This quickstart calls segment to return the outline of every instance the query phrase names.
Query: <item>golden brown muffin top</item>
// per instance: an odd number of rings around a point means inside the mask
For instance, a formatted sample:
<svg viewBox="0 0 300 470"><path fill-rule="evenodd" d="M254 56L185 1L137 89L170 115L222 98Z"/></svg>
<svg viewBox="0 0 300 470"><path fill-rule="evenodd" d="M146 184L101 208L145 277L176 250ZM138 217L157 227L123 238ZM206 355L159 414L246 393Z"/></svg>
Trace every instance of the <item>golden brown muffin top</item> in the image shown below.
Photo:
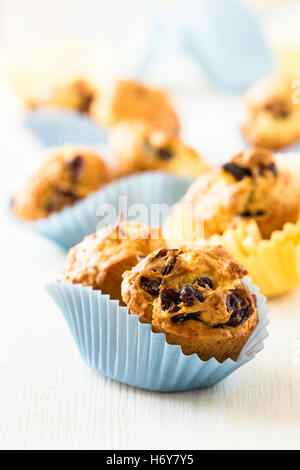
<svg viewBox="0 0 300 470"><path fill-rule="evenodd" d="M269 238L274 230L280 230L286 222L296 222L299 210L299 186L293 179L290 173L283 170L279 171L272 155L269 151L258 148L251 148L234 156L231 161L219 169L214 169L200 176L189 189L183 199L184 203L191 204L193 217L203 222L205 239L215 234L221 234L228 228L233 226L243 219L254 219L257 223L263 238Z"/></svg>
<svg viewBox="0 0 300 470"><path fill-rule="evenodd" d="M164 91L150 87L136 81L128 80L119 80L107 89L102 91L99 99L92 104L91 115L102 124L109 127L121 121L144 121L149 123L158 129L163 129L167 132L174 135L178 133L180 126L177 115L172 106L169 99Z"/></svg>
<svg viewBox="0 0 300 470"><path fill-rule="evenodd" d="M226 303L230 304L230 298L234 304L234 295L243 297L246 291L244 285L240 281L247 273L246 269L236 262L228 252L221 246L206 246L200 249L161 249L149 255L131 270L123 274L122 293L122 298L129 308L131 313L139 315L140 321L151 323L153 311L153 304L160 305L165 315L172 316L174 323L190 320L196 321L201 318L201 322L211 327L218 325L233 326L240 321L237 313L231 319L232 309L227 310ZM185 315L194 313L186 318L180 315ZM229 294L233 295L225 300Z"/></svg>
<svg viewBox="0 0 300 470"><path fill-rule="evenodd" d="M275 119L285 119L293 109L293 103L291 99L291 94L293 90L292 85L292 80L287 77L281 76L273 76L271 77L265 77L254 84L246 94L245 98L249 106L250 107L258 112L264 112L269 113L269 117Z"/></svg>
<svg viewBox="0 0 300 470"><path fill-rule="evenodd" d="M150 124L142 121L135 121L133 122L120 122L111 129L109 136L109 141L116 169L121 174L150 170L157 170L192 175L200 174L207 170L207 166L195 150L185 144L179 137L154 127Z"/></svg>
<svg viewBox="0 0 300 470"><path fill-rule="evenodd" d="M42 93L36 96L31 98L27 105L28 108L48 107L69 109L85 113L89 113L90 107L97 94L96 90L93 85L86 80L81 78L65 83L61 83L49 88Z"/></svg>
<svg viewBox="0 0 300 470"><path fill-rule="evenodd" d="M293 94L298 91L293 88L293 79L283 76L272 76L270 77L265 77L254 84L247 93L244 100L244 113L242 125L243 132L248 141L255 145L259 145L271 149L277 149L288 146L300 138L299 124L300 120L300 106L293 102Z"/></svg>
<svg viewBox="0 0 300 470"><path fill-rule="evenodd" d="M128 222L121 222L117 225L113 226L106 226L95 233L85 237L81 242L69 250L63 270L62 280L76 283L80 283L87 286L91 286L95 289L102 289L103 283L109 270L122 263L125 267L123 271L138 263L139 260L160 247L165 246L165 242L162 238L160 228L156 227L148 227L141 223L132 221ZM121 283L121 273L120 275L119 286Z"/></svg>
<svg viewBox="0 0 300 470"><path fill-rule="evenodd" d="M47 151L42 163L25 181L23 185L16 193L14 199L14 211L19 218L26 220L34 220L45 217L66 207L72 205L77 201L85 197L90 193L109 181L111 178L111 173L106 163L99 155L84 147L70 146L64 146L51 149Z"/></svg>

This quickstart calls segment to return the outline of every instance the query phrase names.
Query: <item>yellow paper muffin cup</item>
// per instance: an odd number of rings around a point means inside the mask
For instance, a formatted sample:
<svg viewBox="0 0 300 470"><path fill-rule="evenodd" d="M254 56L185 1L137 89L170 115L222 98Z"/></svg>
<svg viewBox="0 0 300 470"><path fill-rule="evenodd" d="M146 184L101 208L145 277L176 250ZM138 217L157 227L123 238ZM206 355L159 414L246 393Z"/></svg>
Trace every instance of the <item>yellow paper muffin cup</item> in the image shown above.
<svg viewBox="0 0 300 470"><path fill-rule="evenodd" d="M270 239L266 240L262 239L257 225L255 221L244 221L236 227L225 231L223 235L215 235L208 240L197 236L201 228L197 227L197 232L191 223L186 223L188 218L188 212L177 204L174 210L166 222L164 229L164 235L170 247L196 246L210 243L223 245L248 271L249 276L254 284L258 285L265 296L272 297L285 293L300 284L300 219L296 224L286 223L282 230L274 231Z"/></svg>
<svg viewBox="0 0 300 470"><path fill-rule="evenodd" d="M229 229L221 236L215 236L210 240L214 243L220 243L225 246L240 263L245 266L253 283L259 286L264 295L271 297L282 294L299 285L300 281L300 221L297 224L287 223L281 231L274 231L269 240L257 240L249 238L245 233L244 227L233 229ZM255 222L249 222L247 227L256 226Z"/></svg>

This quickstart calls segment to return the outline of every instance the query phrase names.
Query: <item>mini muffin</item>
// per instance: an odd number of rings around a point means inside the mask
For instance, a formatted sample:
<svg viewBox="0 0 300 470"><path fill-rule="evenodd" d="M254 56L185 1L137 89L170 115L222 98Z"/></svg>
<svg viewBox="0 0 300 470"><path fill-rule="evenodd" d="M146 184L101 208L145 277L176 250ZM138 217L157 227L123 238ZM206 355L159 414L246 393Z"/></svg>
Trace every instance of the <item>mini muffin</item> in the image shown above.
<svg viewBox="0 0 300 470"><path fill-rule="evenodd" d="M168 222L174 227L181 227L181 222L178 217L182 206L185 213L189 210L195 226L195 236L191 236L190 240L197 238L201 232L204 238L209 239L212 235L224 233L228 228L233 227L246 220L254 220L257 224L263 239L269 239L273 231L282 229L286 222L295 223L298 218L300 198L299 186L289 172L283 170L279 171L272 155L268 150L257 148L252 148L234 156L231 161L219 169L214 169L200 176L191 186Z"/></svg>
<svg viewBox="0 0 300 470"><path fill-rule="evenodd" d="M78 79L73 81L56 85L47 89L30 99L28 103L28 108L48 107L59 108L63 108L85 113L89 113L90 107L92 102L96 97L96 90L89 82L83 79Z"/></svg>
<svg viewBox="0 0 300 470"><path fill-rule="evenodd" d="M122 122L113 127L111 131L109 140L115 168L116 174L120 175L149 170L158 170L183 174L186 175L199 175L208 169L208 168L196 151L184 144L182 140L177 136L171 136L163 131L154 128L145 122L140 121L138 122Z"/></svg>
<svg viewBox="0 0 300 470"><path fill-rule="evenodd" d="M62 280L76 284L80 283L84 286L92 286L93 289L100 290L105 294L110 294L111 298L122 300L121 295L121 285L123 272L132 268L143 258L153 251L165 246L165 242L162 238L160 229L156 227L151 228L139 223L133 222L122 222L118 225L105 227L95 233L84 238L82 242L70 249L63 271Z"/></svg>
<svg viewBox="0 0 300 470"><path fill-rule="evenodd" d="M149 255L131 270L123 274L122 293L123 299L128 306L131 314L138 314L141 322L152 323L153 331L166 333L167 343L180 345L184 354L189 355L195 353L203 360L207 360L214 356L221 363L229 357L236 360L242 348L254 330L258 320L255 298L241 281L247 273L246 269L236 262L222 246L207 246L200 249L186 249L182 251L161 249Z"/></svg>
<svg viewBox="0 0 300 470"><path fill-rule="evenodd" d="M47 152L45 159L39 168L32 174L28 178L23 185L16 193L14 197L13 206L14 212L20 219L27 220L34 220L49 216L51 213L60 211L67 206L71 206L76 202L84 198L93 191L98 189L106 183L110 181L111 175L110 169L102 158L97 154L83 147L79 147L63 146L54 148Z"/></svg>
<svg viewBox="0 0 300 470"><path fill-rule="evenodd" d="M177 135L180 126L179 120L166 94L161 90L149 87L138 82L132 81L120 80L108 89L103 91L99 97L93 103L91 109L91 116L103 126L110 127L122 121L143 121L149 123L154 127L165 131L172 135Z"/></svg>
<svg viewBox="0 0 300 470"><path fill-rule="evenodd" d="M293 103L292 96L295 91L292 86L292 80L282 77L267 77L254 84L245 96L244 111L244 115L242 125L242 131L246 139L252 144L271 149L278 149L289 146L300 139L300 105Z"/></svg>

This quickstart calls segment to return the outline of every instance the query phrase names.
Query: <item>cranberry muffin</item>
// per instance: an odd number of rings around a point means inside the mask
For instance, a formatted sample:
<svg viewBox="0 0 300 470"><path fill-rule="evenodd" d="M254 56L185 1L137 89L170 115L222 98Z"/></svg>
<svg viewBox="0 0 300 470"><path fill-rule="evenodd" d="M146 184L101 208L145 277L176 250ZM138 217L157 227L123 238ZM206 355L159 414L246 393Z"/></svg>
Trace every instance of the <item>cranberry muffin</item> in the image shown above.
<svg viewBox="0 0 300 470"><path fill-rule="evenodd" d="M46 217L54 212L58 212L80 200L110 181L111 177L111 172L105 161L97 154L86 148L80 147L63 146L51 149L47 153L43 162L37 170L29 176L21 188L16 192L13 202L13 209L18 218L25 220L35 220Z"/></svg>
<svg viewBox="0 0 300 470"><path fill-rule="evenodd" d="M203 361L215 357L220 363L229 358L236 360L242 348L254 330L258 320L256 305L256 300L247 287L242 283L242 279L247 273L246 269L236 262L222 246L207 246L200 249L169 250L161 249L149 255L131 270L124 273L122 287L122 296L124 301L128 306L131 314L138 314L141 322L151 323L154 332L164 332L168 343L180 345L185 355L196 353Z"/></svg>
<svg viewBox="0 0 300 470"><path fill-rule="evenodd" d="M267 77L254 84L245 96L244 105L244 113L242 125L242 131L245 137L251 144L260 146L271 149L278 149L289 146L300 139L300 104L293 103L292 96L295 91L292 86L292 80L284 77L279 77Z"/></svg>
<svg viewBox="0 0 300 470"><path fill-rule="evenodd" d="M58 84L52 87L49 87L41 93L37 94L29 100L27 107L32 109L42 107L63 108L85 113L89 113L92 102L96 97L97 93L93 85L86 80L82 79L77 79L69 82Z"/></svg>
<svg viewBox="0 0 300 470"><path fill-rule="evenodd" d="M122 122L113 127L109 135L109 141L114 164L115 171L117 175L122 175L149 170L158 170L192 176L201 174L208 169L208 167L194 149L184 144L180 137L171 135L161 130L159 130L144 122L141 121L137 122Z"/></svg>
<svg viewBox="0 0 300 470"><path fill-rule="evenodd" d="M68 282L75 284L79 283L85 286L90 286L94 289L110 295L112 299L122 300L121 295L121 290L122 274L133 267L142 259L150 253L157 249L165 246L165 242L162 238L160 229L157 227L148 227L143 224L133 222L122 222L118 225L105 227L97 232L86 237L78 244L70 249L63 269L62 280Z"/></svg>
<svg viewBox="0 0 300 470"><path fill-rule="evenodd" d="M162 90L149 87L139 82L126 80L121 80L116 82L106 90L102 90L100 96L92 103L91 112L91 116L102 125L106 127L110 127L122 121L143 121L150 124L157 129L161 129L172 135L177 135L180 126L179 120L167 96Z"/></svg>
<svg viewBox="0 0 300 470"><path fill-rule="evenodd" d="M256 148L252 148L236 155L221 168L211 170L200 176L191 186L182 200L183 206L189 208L193 221L197 225L201 225L204 238L209 239L212 235L224 233L227 228L234 227L242 221L255 220L263 238L268 239L275 230L281 230L286 222L295 223L298 218L300 198L299 185L294 179L290 172L278 168L271 153L267 150ZM168 223L173 219L172 224L181 225L175 210Z"/></svg>

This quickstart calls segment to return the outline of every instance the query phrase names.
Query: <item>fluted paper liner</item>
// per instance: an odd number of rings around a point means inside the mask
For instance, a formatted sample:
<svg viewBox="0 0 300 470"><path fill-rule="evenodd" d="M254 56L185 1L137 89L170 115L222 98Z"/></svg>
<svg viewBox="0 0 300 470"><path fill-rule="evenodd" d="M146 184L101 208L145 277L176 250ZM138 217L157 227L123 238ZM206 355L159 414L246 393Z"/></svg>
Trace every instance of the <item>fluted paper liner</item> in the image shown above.
<svg viewBox="0 0 300 470"><path fill-rule="evenodd" d="M164 224L164 235L170 247L178 247L202 245L206 243L221 244L246 268L253 283L259 287L263 295L273 297L287 292L300 284L300 220L296 223L286 223L282 230L275 230L268 240L262 239L255 221L243 222L235 228L228 229L221 235L214 235L209 239L197 238L195 228L189 226L189 220L192 220L187 211L181 204L177 204ZM249 237L242 231L248 225L254 236ZM185 234L181 233L183 226L186 230ZM299 172L299 183L300 181L300 170Z"/></svg>
<svg viewBox="0 0 300 470"><path fill-rule="evenodd" d="M123 196L127 196L127 208L136 203L144 204L148 211L148 215L150 218L151 210L151 204L167 204L170 206L183 196L193 179L188 177L160 172L146 172L126 177L111 183L93 193L85 199L76 203L71 207L65 208L60 212L54 213L47 217L33 222L21 222L22 224L48 238L60 245L68 249L81 241L83 237L94 232L102 226L115 223L116 219L112 213L109 213L101 220L98 210L106 204L110 204L115 208L117 216L119 211L119 197ZM142 215L139 221L150 224L151 220L142 220ZM130 219L127 214L123 214L126 218Z"/></svg>
<svg viewBox="0 0 300 470"><path fill-rule="evenodd" d="M256 353L263 349L263 341L267 336L268 313L265 303L265 298L260 294L258 288L250 284L249 280L245 277L244 282L257 297L257 303L259 320L256 328L241 352L237 361L229 359L220 364L215 358L203 362L196 354L188 356L183 354L180 346L167 344L164 333L152 333L151 325L140 323L137 315L129 315L127 307L119 306L118 301L110 299L109 295L104 295L90 287L57 282L47 286L47 290L62 312L69 326L75 341L83 358L88 365L105 376L110 378L133 386L155 391L183 391L212 386L255 357Z"/></svg>
<svg viewBox="0 0 300 470"><path fill-rule="evenodd" d="M25 114L23 121L24 126L39 140L44 147L57 146L68 144L88 144L103 143L107 141L107 131L100 126L85 115L81 113L65 109L57 109L42 108L29 111Z"/></svg>

